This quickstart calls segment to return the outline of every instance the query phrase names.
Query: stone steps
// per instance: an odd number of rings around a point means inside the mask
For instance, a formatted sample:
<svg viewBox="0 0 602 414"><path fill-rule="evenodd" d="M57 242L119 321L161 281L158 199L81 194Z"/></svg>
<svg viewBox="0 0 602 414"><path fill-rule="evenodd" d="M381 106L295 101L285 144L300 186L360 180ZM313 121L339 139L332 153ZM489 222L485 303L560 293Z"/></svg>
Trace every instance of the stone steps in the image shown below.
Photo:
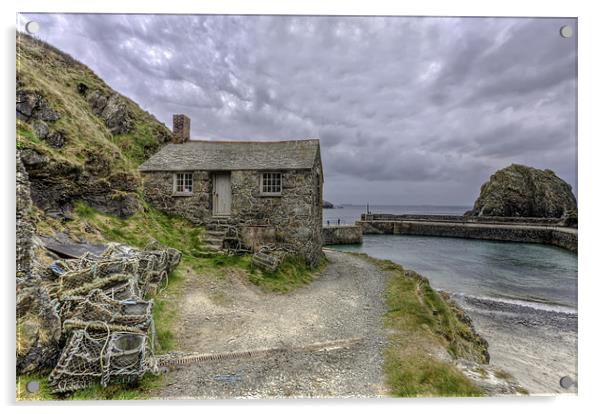
<svg viewBox="0 0 602 414"><path fill-rule="evenodd" d="M222 230L209 230L205 231L206 238L221 238L223 239L226 235L227 232Z"/></svg>
<svg viewBox="0 0 602 414"><path fill-rule="evenodd" d="M204 240L205 244L215 246L221 247L223 244L223 238L205 238Z"/></svg>
<svg viewBox="0 0 602 414"><path fill-rule="evenodd" d="M228 224L213 223L209 223L205 225L206 231L225 232L227 231L230 225Z"/></svg>
<svg viewBox="0 0 602 414"><path fill-rule="evenodd" d="M214 218L205 223L204 242L207 247L212 246L217 248L223 253L225 246L236 246L239 239L232 234L232 230L234 223L231 218Z"/></svg>
<svg viewBox="0 0 602 414"><path fill-rule="evenodd" d="M215 220L207 224L205 227L204 237L203 240L207 251L213 254L223 253L224 239L227 233L228 225L224 224L217 220Z"/></svg>
<svg viewBox="0 0 602 414"><path fill-rule="evenodd" d="M205 248L206 252L210 254L221 253L223 252L222 248L214 245L206 245Z"/></svg>
<svg viewBox="0 0 602 414"><path fill-rule="evenodd" d="M214 246L205 246L205 250L199 252L194 256L204 258L210 258L215 257L217 253L218 254L222 253L222 250L217 248Z"/></svg>
<svg viewBox="0 0 602 414"><path fill-rule="evenodd" d="M235 222L230 218L213 218L206 221L206 227L213 226L227 226L235 224Z"/></svg>

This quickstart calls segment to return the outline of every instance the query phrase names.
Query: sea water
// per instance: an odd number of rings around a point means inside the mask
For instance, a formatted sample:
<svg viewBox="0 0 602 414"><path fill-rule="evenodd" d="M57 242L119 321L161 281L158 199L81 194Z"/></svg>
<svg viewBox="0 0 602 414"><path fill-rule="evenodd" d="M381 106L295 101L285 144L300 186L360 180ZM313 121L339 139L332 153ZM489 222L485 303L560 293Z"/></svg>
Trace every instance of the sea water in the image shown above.
<svg viewBox="0 0 602 414"><path fill-rule="evenodd" d="M391 235L364 235L363 245L331 246L340 250L366 253L376 258L389 259L427 277L434 288L447 291L470 315L477 330L488 341L492 364L512 374L532 394L576 392L575 386L565 390L559 385L560 378L567 375L577 380L577 255L556 247L536 244L474 240L454 238ZM455 214L448 210L439 214ZM433 214L421 211L416 214Z"/></svg>

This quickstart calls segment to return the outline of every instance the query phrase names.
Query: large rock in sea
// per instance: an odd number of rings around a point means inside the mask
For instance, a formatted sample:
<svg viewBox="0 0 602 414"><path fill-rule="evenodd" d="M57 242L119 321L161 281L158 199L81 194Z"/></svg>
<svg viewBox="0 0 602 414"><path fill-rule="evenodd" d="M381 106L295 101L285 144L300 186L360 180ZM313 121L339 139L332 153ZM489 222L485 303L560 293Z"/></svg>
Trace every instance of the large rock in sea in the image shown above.
<svg viewBox="0 0 602 414"><path fill-rule="evenodd" d="M335 207L334 206L331 202L324 200L323 201L323 208L327 209L331 209Z"/></svg>
<svg viewBox="0 0 602 414"><path fill-rule="evenodd" d="M466 215L475 216L532 217L559 218L563 217L576 216L577 206L576 199L572 192L571 186L560 178L551 169L541 170L522 165L513 164L494 173L487 182L482 185L479 196L475 202L473 209L467 212Z"/></svg>

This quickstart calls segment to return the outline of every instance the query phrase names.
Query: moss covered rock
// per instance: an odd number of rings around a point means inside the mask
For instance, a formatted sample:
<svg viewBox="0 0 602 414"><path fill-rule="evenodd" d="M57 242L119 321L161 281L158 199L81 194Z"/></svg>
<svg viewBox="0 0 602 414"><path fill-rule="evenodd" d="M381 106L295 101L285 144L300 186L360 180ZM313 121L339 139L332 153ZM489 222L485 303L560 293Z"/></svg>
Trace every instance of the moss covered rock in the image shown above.
<svg viewBox="0 0 602 414"><path fill-rule="evenodd" d="M560 178L551 169L541 170L526 166L513 164L494 173L487 182L482 185L479 196L475 202L473 209L465 214L475 216L526 217L560 218L569 215L576 215L577 207L575 196L573 195L571 186Z"/></svg>

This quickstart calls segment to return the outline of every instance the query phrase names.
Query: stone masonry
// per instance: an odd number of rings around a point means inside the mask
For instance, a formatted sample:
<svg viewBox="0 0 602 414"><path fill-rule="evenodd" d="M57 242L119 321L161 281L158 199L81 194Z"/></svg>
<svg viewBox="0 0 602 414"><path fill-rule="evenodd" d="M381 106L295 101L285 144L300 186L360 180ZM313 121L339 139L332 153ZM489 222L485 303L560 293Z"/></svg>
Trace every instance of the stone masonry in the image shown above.
<svg viewBox="0 0 602 414"><path fill-rule="evenodd" d="M322 253L322 195L323 177L318 140L300 141L244 142L208 142L192 141L181 144L171 144L164 148L140 167L144 183L144 198L152 205L166 213L183 217L198 225L224 224L235 228L238 239L246 249L256 251L267 244L303 257L309 265L315 265ZM214 174L229 174L231 191L230 216L217 216L213 215ZM281 195L267 195L261 193L261 177L264 172L281 173ZM192 173L192 193L176 193L174 184L178 173Z"/></svg>
<svg viewBox="0 0 602 414"><path fill-rule="evenodd" d="M325 245L339 245L362 244L363 238L362 227L355 225L341 225L339 226L336 225L332 226L324 226L322 230L323 244Z"/></svg>
<svg viewBox="0 0 602 414"><path fill-rule="evenodd" d="M321 254L322 236L321 180L314 170L291 170L282 172L282 196L264 196L260 194L259 184L260 176L258 171L243 171L231 171L232 203L231 215L223 220L228 223L237 226L244 244L252 250L266 244L272 244L285 246L304 256L309 264L315 264ZM158 209L169 214L181 216L198 225L210 223L213 219L212 210L212 182L211 173L207 171L194 171L193 176L193 191L191 195L173 195L173 172L160 172L144 173L144 190L145 198Z"/></svg>
<svg viewBox="0 0 602 414"><path fill-rule="evenodd" d="M190 119L186 115L182 114L173 114L173 143L183 143L189 141L190 137Z"/></svg>

